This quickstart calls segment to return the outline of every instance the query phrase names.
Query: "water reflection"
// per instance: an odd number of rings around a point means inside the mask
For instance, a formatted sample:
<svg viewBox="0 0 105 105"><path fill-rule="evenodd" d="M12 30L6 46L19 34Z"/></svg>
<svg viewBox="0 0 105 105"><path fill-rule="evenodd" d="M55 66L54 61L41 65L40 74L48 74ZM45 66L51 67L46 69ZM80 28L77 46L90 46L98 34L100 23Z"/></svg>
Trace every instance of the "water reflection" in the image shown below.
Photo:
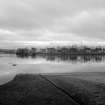
<svg viewBox="0 0 105 105"><path fill-rule="evenodd" d="M76 63L81 62L79 63L83 63L92 62L90 63L94 62L98 62L96 63L100 62L104 62L105 60L105 56L101 55L62 55L64 56L60 55L55 55L43 54L39 54L35 56L31 56L32 59L41 58L42 58L48 61L57 62L63 62L61 61L65 62ZM16 57L23 58L30 58L28 55L27 57L23 56L25 57L19 56Z"/></svg>
<svg viewBox="0 0 105 105"><path fill-rule="evenodd" d="M105 56L97 55L89 56L91 55L80 55L82 56L74 55L54 55L48 54L37 54L36 56L24 57L13 55L12 54L10 55L5 54L0 56L0 84L3 84L13 79L14 76L21 73L39 73L64 73L81 72L95 72L100 71L105 72Z"/></svg>

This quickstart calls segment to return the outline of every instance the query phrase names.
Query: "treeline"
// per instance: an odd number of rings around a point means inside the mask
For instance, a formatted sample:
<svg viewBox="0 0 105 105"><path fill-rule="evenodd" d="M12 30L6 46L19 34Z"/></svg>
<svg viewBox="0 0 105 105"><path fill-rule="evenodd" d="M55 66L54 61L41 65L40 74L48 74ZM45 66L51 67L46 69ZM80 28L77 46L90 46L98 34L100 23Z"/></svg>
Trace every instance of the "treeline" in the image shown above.
<svg viewBox="0 0 105 105"><path fill-rule="evenodd" d="M24 48L18 48L16 52L16 55L19 56L23 57L26 56L35 56L36 54L36 48L30 48L32 49Z"/></svg>
<svg viewBox="0 0 105 105"><path fill-rule="evenodd" d="M55 55L105 55L105 48L103 47L90 47L84 46L80 47L74 46L70 46L72 47L57 47L53 48L55 47L43 48L44 49L34 48L29 49L27 48L20 48L16 50L16 55L21 56L34 56L38 54L42 54Z"/></svg>

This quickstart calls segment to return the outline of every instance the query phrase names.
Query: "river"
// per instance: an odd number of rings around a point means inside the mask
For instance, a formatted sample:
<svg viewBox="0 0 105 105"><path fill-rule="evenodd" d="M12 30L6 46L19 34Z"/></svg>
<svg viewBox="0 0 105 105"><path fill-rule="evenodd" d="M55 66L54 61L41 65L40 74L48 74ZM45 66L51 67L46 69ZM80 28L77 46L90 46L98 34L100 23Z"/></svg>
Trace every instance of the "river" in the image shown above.
<svg viewBox="0 0 105 105"><path fill-rule="evenodd" d="M21 58L23 57L17 57L16 55L8 54L0 54L0 85L8 82L14 78L15 76L16 75L22 73L29 74L46 73L64 73L81 72L105 72L105 57L103 56L62 56L46 55L46 56L44 55L32 57L27 57Z"/></svg>

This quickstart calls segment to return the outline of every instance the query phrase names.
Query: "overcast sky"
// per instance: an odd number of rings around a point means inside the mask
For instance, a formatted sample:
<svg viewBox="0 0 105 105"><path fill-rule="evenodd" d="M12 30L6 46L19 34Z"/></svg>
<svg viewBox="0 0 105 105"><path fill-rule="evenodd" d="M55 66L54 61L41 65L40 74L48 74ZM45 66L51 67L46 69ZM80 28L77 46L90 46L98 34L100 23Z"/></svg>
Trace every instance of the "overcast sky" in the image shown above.
<svg viewBox="0 0 105 105"><path fill-rule="evenodd" d="M15 47L23 45L34 45L38 44L42 45L52 41L63 42L64 40L64 43L70 41L70 43L75 42L84 42L88 43L103 42L105 39L105 0L0 0L0 47Z"/></svg>

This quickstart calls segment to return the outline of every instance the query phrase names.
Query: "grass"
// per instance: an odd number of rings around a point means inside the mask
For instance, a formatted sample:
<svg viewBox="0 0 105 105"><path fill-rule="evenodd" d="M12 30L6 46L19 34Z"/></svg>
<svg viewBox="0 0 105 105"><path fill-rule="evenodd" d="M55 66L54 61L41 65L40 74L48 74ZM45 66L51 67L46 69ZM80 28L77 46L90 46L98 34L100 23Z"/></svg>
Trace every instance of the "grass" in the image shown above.
<svg viewBox="0 0 105 105"><path fill-rule="evenodd" d="M105 82L100 78L103 78L104 77L105 79L105 73L73 73L75 74L59 75L55 76L55 75L50 76L46 75L46 76L48 79L49 80L57 86L62 88L67 91L70 95L71 93L72 98L81 105L105 105Z"/></svg>

